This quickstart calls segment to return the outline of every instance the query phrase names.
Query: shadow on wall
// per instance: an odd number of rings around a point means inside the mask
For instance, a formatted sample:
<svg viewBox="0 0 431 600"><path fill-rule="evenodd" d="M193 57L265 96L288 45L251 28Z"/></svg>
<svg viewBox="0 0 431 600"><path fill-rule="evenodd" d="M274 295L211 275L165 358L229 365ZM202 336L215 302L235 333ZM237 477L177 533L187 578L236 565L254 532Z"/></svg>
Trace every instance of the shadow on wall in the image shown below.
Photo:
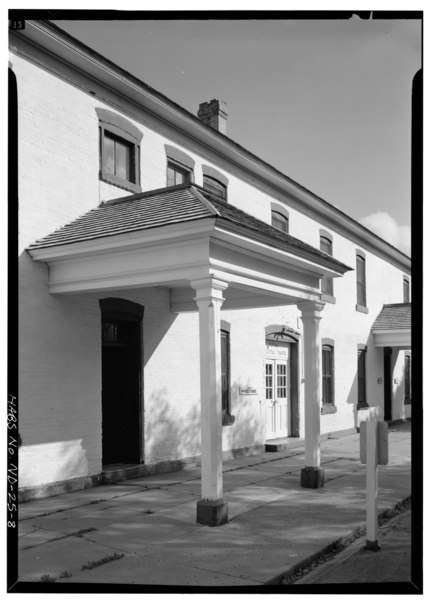
<svg viewBox="0 0 431 600"><path fill-rule="evenodd" d="M165 387L156 393L152 394L146 404L149 408L145 412L145 439L146 451L145 462L149 464L173 460L183 460L190 459L199 461L201 453L201 420L200 399L198 395L193 403L186 410L182 409L183 402L179 398L177 404ZM256 396L242 396L238 394L239 383L235 382L231 387L232 391L232 404L235 421L232 425L223 427L223 433L224 439L223 450L231 452L234 458L244 455L244 448L249 448L261 443L262 435L262 423L258 416L260 408L256 406L250 406L251 403L259 403Z"/></svg>
<svg viewBox="0 0 431 600"><path fill-rule="evenodd" d="M370 381L370 371L369 366L371 358L370 359L371 352L378 352L380 349L374 347L373 334L371 330L365 343L367 347L366 368L366 399L368 406L380 406L382 411L383 410L383 385L379 386L382 390L378 395L380 397L370 397L368 392ZM358 408L358 371L356 369L353 381L352 381L347 398L346 403L352 407L353 427L359 427L359 418L358 413L361 412ZM382 371L383 369L383 357L382 359Z"/></svg>
<svg viewBox="0 0 431 600"><path fill-rule="evenodd" d="M147 408L144 415L145 439L146 451L145 462L154 463L178 459L195 457L201 454L200 433L200 407L197 401L185 411L179 398L177 404L174 399L169 397L167 390L164 388L152 394L146 403Z"/></svg>
<svg viewBox="0 0 431 600"><path fill-rule="evenodd" d="M232 425L223 427L225 440L224 450L229 450L234 458L244 455L244 448L250 448L262 442L264 422L261 404L256 395L239 395L239 387L247 387L244 382L237 380L231 386L231 399L232 413L236 419Z"/></svg>

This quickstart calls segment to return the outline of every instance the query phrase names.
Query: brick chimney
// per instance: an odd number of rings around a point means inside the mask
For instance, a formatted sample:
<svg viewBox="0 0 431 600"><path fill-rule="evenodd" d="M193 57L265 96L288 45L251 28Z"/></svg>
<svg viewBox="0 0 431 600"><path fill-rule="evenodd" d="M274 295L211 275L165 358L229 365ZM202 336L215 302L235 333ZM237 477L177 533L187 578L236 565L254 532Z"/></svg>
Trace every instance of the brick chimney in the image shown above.
<svg viewBox="0 0 431 600"><path fill-rule="evenodd" d="M213 99L209 102L200 103L197 116L200 120L214 129L224 134L227 132L227 114L226 109L227 105L226 101Z"/></svg>

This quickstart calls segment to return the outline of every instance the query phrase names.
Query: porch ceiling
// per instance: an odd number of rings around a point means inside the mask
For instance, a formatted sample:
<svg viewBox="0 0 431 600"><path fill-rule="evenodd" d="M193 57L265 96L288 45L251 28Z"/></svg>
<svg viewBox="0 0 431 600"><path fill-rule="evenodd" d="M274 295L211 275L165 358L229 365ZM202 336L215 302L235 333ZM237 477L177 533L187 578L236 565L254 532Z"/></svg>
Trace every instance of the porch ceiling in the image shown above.
<svg viewBox="0 0 431 600"><path fill-rule="evenodd" d="M315 300L320 298L320 277L338 277L350 269L331 257L289 235L283 233L210 195L196 185L186 185L136 195L105 203L29 247L28 251L34 260L46 262L49 266L49 289L51 293L69 293L160 286L173 287L173 310L196 310L190 281L211 277L227 282L225 309L295 303L302 300Z"/></svg>

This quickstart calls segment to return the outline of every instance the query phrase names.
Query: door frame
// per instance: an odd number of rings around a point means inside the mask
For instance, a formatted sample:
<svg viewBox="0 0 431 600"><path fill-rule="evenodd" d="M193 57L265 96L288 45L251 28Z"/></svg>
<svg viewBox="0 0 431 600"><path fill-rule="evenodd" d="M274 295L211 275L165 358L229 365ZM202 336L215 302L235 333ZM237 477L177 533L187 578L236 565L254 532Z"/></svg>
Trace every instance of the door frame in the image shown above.
<svg viewBox="0 0 431 600"><path fill-rule="evenodd" d="M299 380L300 376L299 367L299 346L300 334L293 329L285 325L276 324L265 327L265 344L283 341L290 344L290 350L289 363L290 365L289 378L290 383L288 408L289 412L289 423L288 425L289 437L299 437L300 433L299 393ZM265 362L267 357L265 354Z"/></svg>
<svg viewBox="0 0 431 600"><path fill-rule="evenodd" d="M142 328L144 312L144 307L134 302L119 298L107 298L98 300L101 311L101 330L104 322L110 319L120 321L134 322L139 329L139 337L137 345L137 350L139 354L137 358L138 372L138 378L136 410L138 411L138 454L139 464L143 464L144 458L143 429L143 350L143 328ZM101 399L102 421L103 424L103 391L101 388ZM103 343L103 339L101 334L101 359L102 361ZM103 445L102 447L102 457L103 455Z"/></svg>

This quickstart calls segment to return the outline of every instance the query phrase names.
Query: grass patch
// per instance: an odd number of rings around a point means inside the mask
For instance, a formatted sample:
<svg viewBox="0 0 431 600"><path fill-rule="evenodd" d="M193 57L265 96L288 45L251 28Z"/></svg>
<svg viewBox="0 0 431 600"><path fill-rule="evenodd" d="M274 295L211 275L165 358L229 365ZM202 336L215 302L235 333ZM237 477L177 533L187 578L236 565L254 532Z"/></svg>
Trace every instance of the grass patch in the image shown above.
<svg viewBox="0 0 431 600"><path fill-rule="evenodd" d="M125 556L123 555L125 554L120 554L114 553L113 555L107 556L100 559L96 561L91 561L87 563L88 564L82 566L82 570L90 570L107 563L120 559Z"/></svg>

